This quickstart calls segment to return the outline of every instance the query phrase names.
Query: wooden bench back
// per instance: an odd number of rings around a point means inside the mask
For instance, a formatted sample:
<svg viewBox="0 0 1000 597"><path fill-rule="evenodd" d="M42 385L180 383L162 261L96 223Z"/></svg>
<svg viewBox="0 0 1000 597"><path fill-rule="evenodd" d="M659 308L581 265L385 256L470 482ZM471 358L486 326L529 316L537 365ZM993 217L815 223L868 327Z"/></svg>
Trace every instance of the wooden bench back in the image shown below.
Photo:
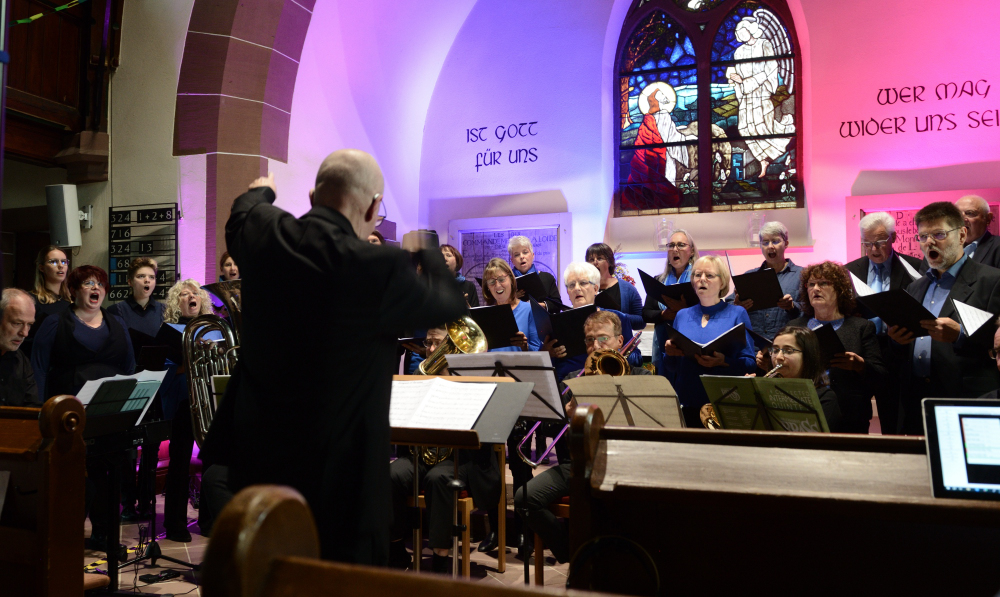
<svg viewBox="0 0 1000 597"><path fill-rule="evenodd" d="M1000 585L1000 568L994 564L1000 549L1000 502L932 498L923 438L727 431L605 428L600 410L584 404L572 418L571 550L601 535L622 536L640 545L655 562L666 592L691 595L766 592L773 595L879 593L926 595L953 593L995 595ZM595 564L600 582L619 586L642 574L635 565L607 560Z"/></svg>
<svg viewBox="0 0 1000 597"><path fill-rule="evenodd" d="M57 396L50 399L40 408L0 407L0 471L10 471L10 478L0 519L0 594L52 596L81 595L83 591L82 561L84 533L83 519L85 471L85 448L82 436L85 420L84 407L75 397Z"/></svg>

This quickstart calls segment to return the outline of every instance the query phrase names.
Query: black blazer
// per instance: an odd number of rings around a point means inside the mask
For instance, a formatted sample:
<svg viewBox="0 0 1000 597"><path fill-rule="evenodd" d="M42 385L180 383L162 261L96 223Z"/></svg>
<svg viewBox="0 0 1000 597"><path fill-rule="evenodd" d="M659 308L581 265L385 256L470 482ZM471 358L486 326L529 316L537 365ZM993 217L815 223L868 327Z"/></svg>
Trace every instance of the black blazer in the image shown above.
<svg viewBox="0 0 1000 597"><path fill-rule="evenodd" d="M557 304L561 304L562 299L554 276L550 273L541 271L536 268L546 294L546 308L548 312L556 313L560 310Z"/></svg>
<svg viewBox="0 0 1000 597"><path fill-rule="evenodd" d="M847 316L836 334L848 352L856 353L865 360L865 371L860 373L837 368L829 369L830 385L837 398L843 419L843 430L851 432L866 432L872 415L871 399L886 374L887 370L875 332L875 326L871 321L857 316ZM808 327L809 317L802 317L788 322L789 326Z"/></svg>
<svg viewBox="0 0 1000 597"><path fill-rule="evenodd" d="M972 260L978 263L996 268L1000 268L1000 237L992 234L987 230L979 242Z"/></svg>
<svg viewBox="0 0 1000 597"><path fill-rule="evenodd" d="M905 260L920 274L922 265L925 261L894 251L891 260L890 289L900 288L905 290L913 280L900 261ZM863 282L867 282L870 261L867 256L863 256L846 264L846 268Z"/></svg>
<svg viewBox="0 0 1000 597"><path fill-rule="evenodd" d="M1000 386L1000 376L994 360L989 359L987 352L992 348L992 334L986 339L976 343L967 337L961 345L939 342L932 342L931 365L931 376L937 383L935 389L947 391L945 397L977 397ZM1000 313L1000 270L967 260L958 275L949 295L949 299L957 300L995 315ZM901 369L906 372L902 381L909 387L904 390L904 396L921 394L914 385L919 382L913 379L912 370L913 342L899 350L902 356ZM906 291L921 303L930 285L930 279L926 275L912 283ZM940 316L959 321L952 300L947 300L941 310ZM910 412L911 416L919 416L919 412Z"/></svg>

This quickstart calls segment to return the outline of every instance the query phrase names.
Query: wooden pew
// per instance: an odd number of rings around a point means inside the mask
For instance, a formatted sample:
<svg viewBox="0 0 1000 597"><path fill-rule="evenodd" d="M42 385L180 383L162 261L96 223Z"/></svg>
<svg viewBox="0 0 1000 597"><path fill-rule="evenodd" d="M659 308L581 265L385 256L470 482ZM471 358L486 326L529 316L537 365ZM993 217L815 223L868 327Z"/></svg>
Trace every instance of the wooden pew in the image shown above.
<svg viewBox="0 0 1000 597"><path fill-rule="evenodd" d="M0 471L10 471L10 478L0 518L0 595L81 596L86 586L83 571L85 449L82 434L85 423L84 408L75 397L57 396L48 400L41 408L0 407ZM87 575L87 589L107 585L107 576Z"/></svg>
<svg viewBox="0 0 1000 597"><path fill-rule="evenodd" d="M1000 502L932 498L923 438L727 431L606 428L600 411L589 404L579 407L572 420L571 552L601 535L624 536L651 557L667 593L689 595L769 594L774 595L843 595L858 594L991 596L1000 588ZM572 586L613 587L626 594L649 577L639 557L600 550L571 574Z"/></svg>
<svg viewBox="0 0 1000 597"><path fill-rule="evenodd" d="M204 559L202 577L202 594L206 597L314 597L335 595L339 597L504 597L539 597L540 591L505 587L491 580L477 582L453 579L439 574L404 572L372 567L342 564L318 560L319 542L311 512L300 494L287 486L250 486L237 494L224 509L214 527ZM569 595L583 595L570 590Z"/></svg>

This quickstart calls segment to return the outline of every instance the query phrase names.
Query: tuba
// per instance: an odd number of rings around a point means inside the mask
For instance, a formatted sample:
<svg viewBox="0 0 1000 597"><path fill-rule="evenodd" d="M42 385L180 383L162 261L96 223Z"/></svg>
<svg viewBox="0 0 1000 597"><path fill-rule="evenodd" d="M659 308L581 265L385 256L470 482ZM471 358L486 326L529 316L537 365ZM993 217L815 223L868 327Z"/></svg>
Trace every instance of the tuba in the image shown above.
<svg viewBox="0 0 1000 597"><path fill-rule="evenodd" d="M470 316L462 316L459 320L446 324L447 337L436 350L420 363L418 370L421 375L436 375L447 366L446 354L463 354L482 353L488 351L488 345L483 331Z"/></svg>
<svg viewBox="0 0 1000 597"><path fill-rule="evenodd" d="M182 339L185 367L187 371L193 434L197 444L201 448L213 420L218 405L211 377L217 375L230 375L238 359L239 337L242 319L240 279L208 285L203 288L223 299L234 325L216 315L206 314L194 318L185 328ZM210 332L219 332L222 340L209 340L205 338Z"/></svg>
<svg viewBox="0 0 1000 597"><path fill-rule="evenodd" d="M458 320L446 325L447 337L429 357L421 362L418 368L419 373L423 375L436 375L447 366L446 354L465 354L486 352L488 348L484 332L469 316L464 316ZM445 460L451 456L452 448L444 448L420 446L421 447L411 447L411 451L418 450L422 461L428 466L433 466Z"/></svg>

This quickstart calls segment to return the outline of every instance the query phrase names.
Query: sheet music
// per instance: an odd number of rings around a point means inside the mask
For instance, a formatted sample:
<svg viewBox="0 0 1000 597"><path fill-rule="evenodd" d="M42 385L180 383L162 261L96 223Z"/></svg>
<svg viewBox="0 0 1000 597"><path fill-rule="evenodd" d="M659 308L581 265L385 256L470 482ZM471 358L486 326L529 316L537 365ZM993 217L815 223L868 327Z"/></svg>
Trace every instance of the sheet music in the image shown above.
<svg viewBox="0 0 1000 597"><path fill-rule="evenodd" d="M899 261L904 267L904 268L914 281L921 276L918 271L913 268L913 266L904 259L900 258Z"/></svg>
<svg viewBox="0 0 1000 597"><path fill-rule="evenodd" d="M977 331L985 324L993 320L994 316L990 313L953 299L953 302L955 306L962 324L966 329L966 334L971 335Z"/></svg>
<svg viewBox="0 0 1000 597"><path fill-rule="evenodd" d="M407 427L433 429L456 429L467 430L473 427L496 388L496 383L465 383L453 382L438 378L423 381L393 381L392 396L390 404L390 425L396 427Z"/></svg>
<svg viewBox="0 0 1000 597"><path fill-rule="evenodd" d="M103 382L109 380L135 379L138 383L130 398L131 399L154 395L165 378L167 371L152 371L144 370L129 376L119 374L111 377L87 381L75 397L86 407L92 399ZM136 422L136 426L140 424L153 401L154 400L146 400L143 410ZM155 387L150 383L142 382L155 382Z"/></svg>
<svg viewBox="0 0 1000 597"><path fill-rule="evenodd" d="M458 373L465 376L492 376L496 368L497 360L508 367L535 367L552 368L552 363L548 352L490 352L482 353L445 355L450 369L460 368ZM524 418L559 419L564 411L553 371L544 369L537 370L517 370L513 373L520 382L534 382L534 393L529 397L521 414Z"/></svg>
<svg viewBox="0 0 1000 597"><path fill-rule="evenodd" d="M858 278L854 273L850 273L851 279L855 289L857 296L870 296L876 292L864 282ZM904 262L905 264L905 260L900 260Z"/></svg>

